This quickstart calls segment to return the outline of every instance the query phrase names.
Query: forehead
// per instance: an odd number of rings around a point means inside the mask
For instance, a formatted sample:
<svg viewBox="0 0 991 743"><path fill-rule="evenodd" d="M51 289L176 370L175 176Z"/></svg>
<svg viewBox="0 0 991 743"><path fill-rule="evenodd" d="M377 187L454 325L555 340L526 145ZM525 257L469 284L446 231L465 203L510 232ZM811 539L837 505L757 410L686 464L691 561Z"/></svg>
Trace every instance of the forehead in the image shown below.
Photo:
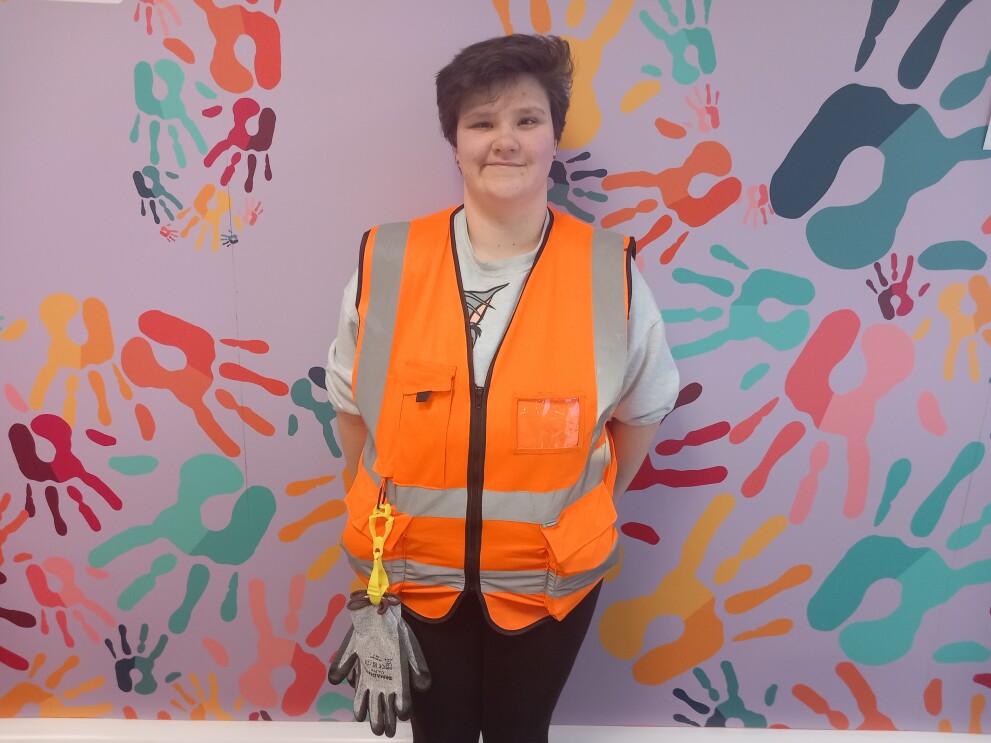
<svg viewBox="0 0 991 743"><path fill-rule="evenodd" d="M467 96L461 108L460 115L504 110L529 109L541 109L548 112L550 108L548 95L542 85L531 75L524 75L497 86L479 90Z"/></svg>

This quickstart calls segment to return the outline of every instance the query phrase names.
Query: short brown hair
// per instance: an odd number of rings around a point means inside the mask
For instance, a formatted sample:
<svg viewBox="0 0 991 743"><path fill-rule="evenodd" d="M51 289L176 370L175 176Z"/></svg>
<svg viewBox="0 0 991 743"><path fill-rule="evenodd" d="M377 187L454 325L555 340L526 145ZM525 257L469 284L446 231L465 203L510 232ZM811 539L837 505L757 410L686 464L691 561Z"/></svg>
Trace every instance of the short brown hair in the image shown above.
<svg viewBox="0 0 991 743"><path fill-rule="evenodd" d="M525 75L530 75L538 81L548 96L555 140L560 141L570 102L573 71L573 65L568 42L557 36L512 34L478 42L463 49L436 75L437 106L443 136L452 146L456 146L457 126L461 111L469 98L475 94L489 92L497 95L501 89Z"/></svg>

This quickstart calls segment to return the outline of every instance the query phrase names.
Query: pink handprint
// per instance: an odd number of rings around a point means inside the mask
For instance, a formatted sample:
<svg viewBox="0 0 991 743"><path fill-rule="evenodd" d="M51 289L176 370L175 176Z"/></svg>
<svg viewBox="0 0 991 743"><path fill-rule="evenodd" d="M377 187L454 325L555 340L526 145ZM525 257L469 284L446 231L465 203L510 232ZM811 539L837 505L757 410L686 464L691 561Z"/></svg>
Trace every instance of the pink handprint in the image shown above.
<svg viewBox="0 0 991 743"><path fill-rule="evenodd" d="M713 92L709 83L705 84L705 96L704 101L698 86L694 86L694 100L686 95L685 100L687 104L694 112L697 118L697 126L700 132L705 133L719 127L720 123L718 104L720 95L719 91Z"/></svg>
<svg viewBox="0 0 991 743"><path fill-rule="evenodd" d="M769 200L769 193L767 185L762 183L758 185L751 185L746 188L746 194L748 203L743 222L756 228L758 216L764 225L768 225L768 215L775 215Z"/></svg>
<svg viewBox="0 0 991 743"><path fill-rule="evenodd" d="M257 661L248 668L240 678L240 691L249 701L261 707L271 707L279 703L279 695L273 684L272 678L277 669L289 667L295 678L282 695L281 710L288 715L297 716L305 713L316 699L325 678L324 664L318 657L303 649L297 640L275 636L266 604L264 583L258 578L249 582L249 599L253 621L258 631ZM289 601L301 600L302 587L305 583L305 577L298 575L293 578ZM299 627L293 611L286 620L287 632Z"/></svg>
<svg viewBox="0 0 991 743"><path fill-rule="evenodd" d="M144 11L147 35L152 35L153 31L152 21L153 15L157 18L162 27L162 32L166 37L171 36L166 12L171 15L176 25L181 25L182 20L169 0L138 0L133 17L135 22L140 22L142 6L144 7Z"/></svg>
<svg viewBox="0 0 991 743"><path fill-rule="evenodd" d="M249 198L245 200L245 209L241 216L242 221L248 226L253 226L257 221L260 215L264 211L262 208L261 203Z"/></svg>

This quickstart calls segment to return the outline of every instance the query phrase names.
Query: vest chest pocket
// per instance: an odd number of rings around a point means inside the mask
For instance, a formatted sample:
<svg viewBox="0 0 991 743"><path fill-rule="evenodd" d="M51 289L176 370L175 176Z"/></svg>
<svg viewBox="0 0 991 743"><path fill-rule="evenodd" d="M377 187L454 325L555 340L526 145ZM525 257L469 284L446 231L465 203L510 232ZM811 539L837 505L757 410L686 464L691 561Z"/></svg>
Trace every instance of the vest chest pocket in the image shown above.
<svg viewBox="0 0 991 743"><path fill-rule="evenodd" d="M445 484L447 441L451 415L455 366L425 361L407 361L398 372L399 390L402 395L395 462L395 478L398 483L442 488Z"/></svg>

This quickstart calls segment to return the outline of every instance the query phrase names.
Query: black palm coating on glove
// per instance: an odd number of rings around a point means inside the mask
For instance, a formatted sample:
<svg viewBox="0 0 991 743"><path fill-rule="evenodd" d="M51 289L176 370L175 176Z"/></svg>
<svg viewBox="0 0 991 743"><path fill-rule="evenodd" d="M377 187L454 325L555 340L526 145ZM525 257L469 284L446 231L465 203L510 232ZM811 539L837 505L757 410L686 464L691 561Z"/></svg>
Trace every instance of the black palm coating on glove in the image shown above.
<svg viewBox="0 0 991 743"><path fill-rule="evenodd" d="M421 692L430 686L430 676L418 642L401 615L401 604L398 596L386 593L376 608L363 590L352 593L347 606L351 613L352 625L329 668L328 680L336 685L346 679L355 689L354 712L356 720L362 721L368 718L372 733L394 737L397 720L408 720L412 711L411 686Z"/></svg>

